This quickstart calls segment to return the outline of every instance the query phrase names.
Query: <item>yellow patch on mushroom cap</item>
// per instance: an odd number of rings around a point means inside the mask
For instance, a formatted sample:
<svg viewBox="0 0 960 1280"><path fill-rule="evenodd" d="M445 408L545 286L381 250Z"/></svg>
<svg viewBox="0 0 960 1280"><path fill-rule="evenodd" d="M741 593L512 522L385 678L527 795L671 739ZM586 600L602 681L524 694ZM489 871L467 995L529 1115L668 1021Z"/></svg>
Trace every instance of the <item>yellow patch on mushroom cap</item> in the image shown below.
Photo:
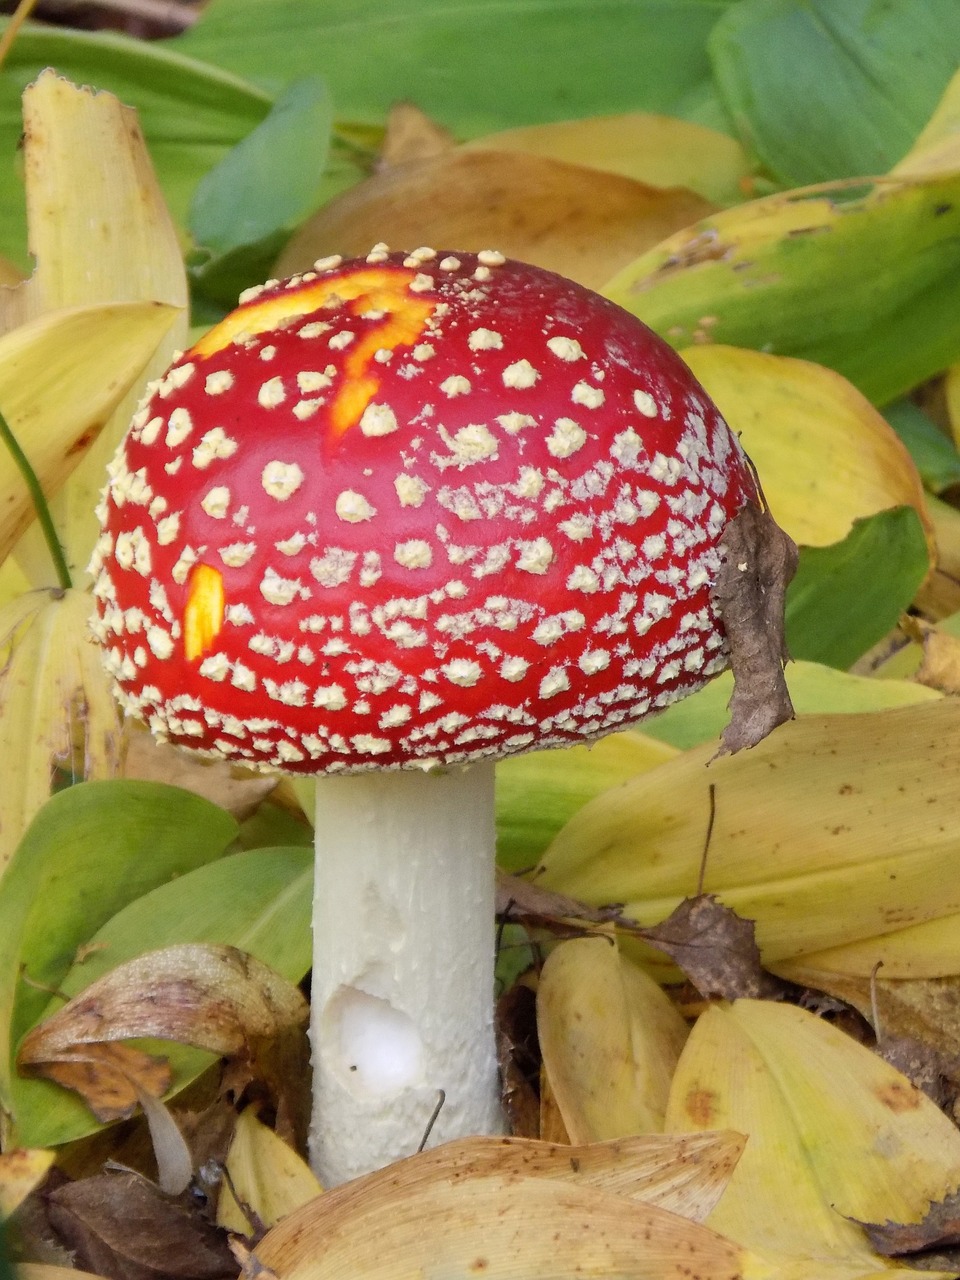
<svg viewBox="0 0 960 1280"><path fill-rule="evenodd" d="M188 662L200 657L209 650L221 629L224 615L225 597L222 574L214 567L199 563L191 571L183 623L184 654Z"/></svg>

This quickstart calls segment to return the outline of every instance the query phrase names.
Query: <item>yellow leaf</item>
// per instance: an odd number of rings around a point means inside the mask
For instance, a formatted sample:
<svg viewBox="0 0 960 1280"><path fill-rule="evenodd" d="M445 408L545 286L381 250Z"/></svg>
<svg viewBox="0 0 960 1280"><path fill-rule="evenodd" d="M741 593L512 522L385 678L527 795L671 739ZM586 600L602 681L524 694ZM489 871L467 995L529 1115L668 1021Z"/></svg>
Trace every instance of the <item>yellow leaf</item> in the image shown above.
<svg viewBox="0 0 960 1280"><path fill-rule="evenodd" d="M156 302L105 304L56 310L11 330L0 339L0 409L47 495L56 493L140 374L174 319L175 309ZM35 518L31 498L11 453L0 446L0 560L4 560L20 534Z"/></svg>
<svg viewBox="0 0 960 1280"><path fill-rule="evenodd" d="M467 148L518 151L617 174L660 188L683 187L716 204L732 203L742 197L741 183L750 175L750 164L740 144L728 136L698 124L668 116L637 112L510 129L468 142Z"/></svg>
<svg viewBox="0 0 960 1280"><path fill-rule="evenodd" d="M890 171L890 176L902 179L910 179L960 170L960 70L950 81L935 111L909 151Z"/></svg>
<svg viewBox="0 0 960 1280"><path fill-rule="evenodd" d="M24 168L30 249L38 265L28 282L0 297L0 332L59 309L114 303L158 303L172 309L166 330L135 386L125 388L106 425L52 507L71 568L82 573L98 532L94 511L106 468L131 417L143 381L164 371L176 349L186 347L188 288L180 243L155 177L135 112L111 94L78 87L47 70L24 92ZM49 559L39 533L31 530L17 551L33 586L50 584Z"/></svg>
<svg viewBox="0 0 960 1280"><path fill-rule="evenodd" d="M428 243L440 249L478 250L494 247L509 255L558 272L596 289L615 271L668 235L711 212L713 207L690 191L658 189L616 174L589 170L557 160L517 152L455 149L427 159L383 171L336 198L304 225L287 246L274 269L280 276L308 268L321 253L365 254L378 239L402 249Z"/></svg>
<svg viewBox="0 0 960 1280"><path fill-rule="evenodd" d="M884 975L897 979L933 979L960 974L958 959L958 939L960 935L960 913L953 913L880 935L859 939L846 944L804 954L801 964L806 968L852 976L869 977L879 963ZM773 968L787 976L785 965L775 964Z"/></svg>
<svg viewBox="0 0 960 1280"><path fill-rule="evenodd" d="M365 1280L415 1280L427 1276L485 1275L503 1280L556 1280L559 1274L627 1280L687 1280L694 1274L708 1280L774 1280L775 1271L706 1228L628 1194L637 1150L630 1142L550 1149L550 1144L501 1139L470 1139L415 1156L326 1193L287 1217L258 1244L240 1274L251 1280L265 1267L282 1280L324 1280L328 1277L362 1276ZM618 1165L617 1191L609 1189Z"/></svg>
<svg viewBox="0 0 960 1280"><path fill-rule="evenodd" d="M121 755L121 730L118 712L98 655L87 634L87 620L93 603L87 592L29 592L0 609L0 797L0 875L34 815L48 797L57 766L70 777L103 778L114 775Z"/></svg>
<svg viewBox="0 0 960 1280"><path fill-rule="evenodd" d="M842 540L855 520L894 506L909 504L916 509L931 540L932 526L926 507L922 483L907 450L888 423L860 392L840 374L812 362L735 347L706 345L687 348L681 354L737 433L757 468L765 495L777 520L798 544L822 546Z"/></svg>
<svg viewBox="0 0 960 1280"><path fill-rule="evenodd" d="M714 810L704 888L757 924L757 938L768 964L868 938L960 912L960 796L955 781L960 765L960 738L953 699L939 700L875 713L802 717L786 725L750 751L712 761L714 745L698 747L588 803L565 825L543 857L536 883L594 904L625 903L624 914L647 925L662 921L683 898L695 892L713 805ZM674 974L662 956L643 948L643 965L655 974ZM943 955L944 973L960 973L960 935L956 935L950 955Z"/></svg>
<svg viewBox="0 0 960 1280"><path fill-rule="evenodd" d="M549 956L543 968L537 991L537 1028L545 1069L571 1142L583 1143L641 1133L662 1131L670 1081L688 1032L686 1023L658 984L622 956L611 938L582 938L561 943Z"/></svg>
<svg viewBox="0 0 960 1280"><path fill-rule="evenodd" d="M814 1015L791 1005L741 999L730 1006L713 1006L696 1022L676 1072L667 1114L667 1125L683 1133L721 1125L747 1134L746 1150L710 1222L716 1229L765 1256L776 1254L854 1266L854 1274L882 1270L861 1229L846 1220L918 1222L933 1202L953 1191L960 1180L960 1133L935 1104L874 1053Z"/></svg>
<svg viewBox="0 0 960 1280"><path fill-rule="evenodd" d="M226 1160L229 1181L224 1181L217 1207L217 1224L242 1235L252 1235L254 1227L235 1198L234 1191L265 1226L272 1227L281 1219L322 1192L322 1187L304 1160L272 1130L258 1120L252 1108L248 1108L239 1116Z"/></svg>
<svg viewBox="0 0 960 1280"><path fill-rule="evenodd" d="M11 1216L30 1193L40 1186L56 1159L54 1151L37 1149L14 1149L0 1155L0 1221Z"/></svg>

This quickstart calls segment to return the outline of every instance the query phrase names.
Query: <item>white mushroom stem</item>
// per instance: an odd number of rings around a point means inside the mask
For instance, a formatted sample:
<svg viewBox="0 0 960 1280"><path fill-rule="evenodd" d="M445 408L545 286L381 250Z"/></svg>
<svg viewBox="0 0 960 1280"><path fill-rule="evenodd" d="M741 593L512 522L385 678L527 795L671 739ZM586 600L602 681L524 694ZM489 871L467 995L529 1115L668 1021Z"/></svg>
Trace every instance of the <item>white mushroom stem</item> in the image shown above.
<svg viewBox="0 0 960 1280"><path fill-rule="evenodd" d="M436 775L407 771L320 777L316 789L316 854L311 1034L314 1090L310 1143L311 1163L325 1186L333 1186L416 1152L443 1091L444 1101L429 1138L430 1145L457 1137L502 1131L493 1023L495 923L494 890L494 765L484 763Z"/></svg>

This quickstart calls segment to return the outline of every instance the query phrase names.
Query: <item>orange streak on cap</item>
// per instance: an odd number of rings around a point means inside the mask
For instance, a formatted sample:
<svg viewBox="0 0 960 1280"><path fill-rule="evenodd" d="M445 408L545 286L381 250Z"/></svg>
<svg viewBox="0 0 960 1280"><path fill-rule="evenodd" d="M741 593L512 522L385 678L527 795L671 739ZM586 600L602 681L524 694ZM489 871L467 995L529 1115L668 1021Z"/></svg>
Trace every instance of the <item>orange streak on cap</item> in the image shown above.
<svg viewBox="0 0 960 1280"><path fill-rule="evenodd" d="M190 575L183 627L185 659L191 661L200 657L208 650L219 633L223 623L225 597L222 574L215 568L202 563L195 566Z"/></svg>
<svg viewBox="0 0 960 1280"><path fill-rule="evenodd" d="M370 329L356 346L350 349L344 363L345 379L333 400L330 410L331 435L335 441L357 423L380 387L379 364L373 359L378 350L393 351L397 346L413 344L423 332L433 312L434 303L410 294L398 281L356 297L350 308L354 314L361 315L367 311L384 311L383 318Z"/></svg>
<svg viewBox="0 0 960 1280"><path fill-rule="evenodd" d="M422 301L406 291L418 273L402 267L369 267L333 274L261 300L254 299L238 307L200 339L186 354L191 357L206 358L245 338L287 327L294 322L325 307L361 300L362 306L352 308L355 314L368 309L380 309L382 301L389 299L391 306L411 307L424 317L418 332L434 305Z"/></svg>

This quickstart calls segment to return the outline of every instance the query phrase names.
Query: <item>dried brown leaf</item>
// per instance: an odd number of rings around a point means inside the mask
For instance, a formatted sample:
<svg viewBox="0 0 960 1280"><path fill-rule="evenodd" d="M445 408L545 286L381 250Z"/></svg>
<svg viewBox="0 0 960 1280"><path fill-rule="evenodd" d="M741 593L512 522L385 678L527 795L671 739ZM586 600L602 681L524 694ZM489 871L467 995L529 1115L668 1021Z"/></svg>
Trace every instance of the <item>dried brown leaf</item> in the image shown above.
<svg viewBox="0 0 960 1280"><path fill-rule="evenodd" d="M497 1001L496 1018L497 1047L502 1086L502 1102L513 1136L535 1139L540 1138L540 1097L537 1085L541 1063L536 1023L536 996L530 988L522 985L514 985Z"/></svg>
<svg viewBox="0 0 960 1280"><path fill-rule="evenodd" d="M296 233L276 264L275 273L285 275L306 269L320 256L336 252L349 256L368 253L372 244L381 240L401 249L429 243L439 249L474 251L493 247L511 256L558 272L592 288L600 288L618 269L674 231L706 216L713 208L700 197L680 189L662 190L616 174L599 172L539 155L457 149L380 172L331 201Z"/></svg>
<svg viewBox="0 0 960 1280"><path fill-rule="evenodd" d="M922 647L922 660L915 677L920 683L953 695L960 693L960 639L919 618L908 616L903 618L900 625L902 630Z"/></svg>
<svg viewBox="0 0 960 1280"><path fill-rule="evenodd" d="M51 1193L47 1201L50 1221L66 1245L74 1251L81 1266L111 1280L163 1280L179 1276L186 1280L215 1280L236 1274L236 1266L227 1244L226 1234L211 1224L188 1199L169 1197L137 1174L122 1172L102 1175L66 1185Z"/></svg>
<svg viewBox="0 0 960 1280"><path fill-rule="evenodd" d="M594 908L579 900L544 888L498 868L496 874L496 915L512 922L533 925L566 935L571 932L570 923L598 925L621 924L628 928L632 923L622 917L621 909L617 906Z"/></svg>
<svg viewBox="0 0 960 1280"><path fill-rule="evenodd" d="M735 684L729 707L732 718L722 733L720 754L732 753L757 744L777 726L793 718L794 712L782 669L788 657L784 633L785 591L796 570L797 547L776 523L768 511L748 502L727 526L721 542L724 558L714 595L724 623Z"/></svg>
<svg viewBox="0 0 960 1280"><path fill-rule="evenodd" d="M702 894L682 901L662 924L640 931L644 940L671 957L697 989L705 996L718 996L727 999L769 997L778 984L763 971L753 922L741 917L711 894Z"/></svg>

